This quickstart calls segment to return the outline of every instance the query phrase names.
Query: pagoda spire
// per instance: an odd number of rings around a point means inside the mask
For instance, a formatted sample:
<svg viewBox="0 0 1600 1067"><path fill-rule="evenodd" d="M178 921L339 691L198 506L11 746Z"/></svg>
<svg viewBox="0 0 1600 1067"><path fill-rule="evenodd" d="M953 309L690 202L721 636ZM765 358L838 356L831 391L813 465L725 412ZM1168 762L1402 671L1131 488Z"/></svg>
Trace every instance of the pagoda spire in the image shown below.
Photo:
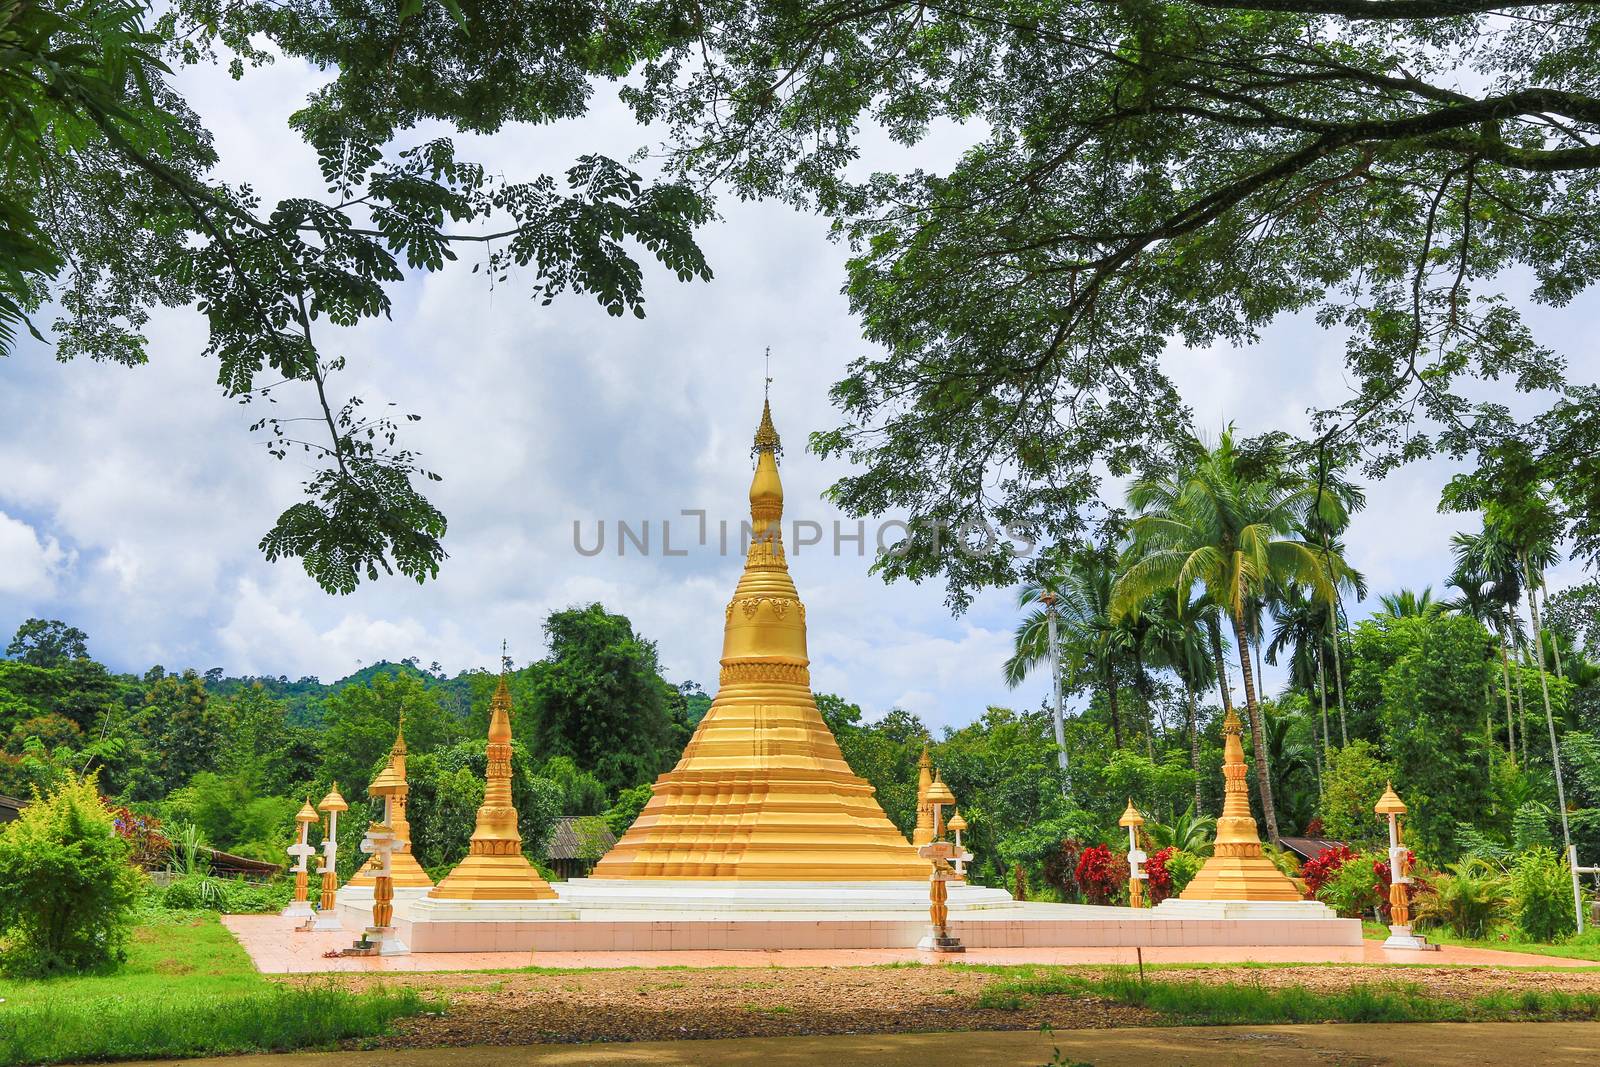
<svg viewBox="0 0 1600 1067"><path fill-rule="evenodd" d="M789 573L781 535L783 491L776 461L782 448L767 399L752 446L757 465L749 491L752 536L742 574L725 614L719 691L675 768L657 779L651 800L625 835L592 871L595 879L685 878L806 881L927 880L928 867L884 814L869 783L852 773L816 706L810 685L805 608Z"/></svg>
<svg viewBox="0 0 1600 1067"><path fill-rule="evenodd" d="M556 894L522 853L518 819L511 788L512 733L510 716L512 704L502 653L502 669L492 698L486 750L487 762L484 800L479 807L467 857L427 895L434 900L533 900L554 899Z"/></svg>
<svg viewBox="0 0 1600 1067"><path fill-rule="evenodd" d="M393 887L415 889L431 887L433 883L412 854L409 822L405 813L409 792L406 763L407 747L404 737L404 711L398 717L397 733L384 768L369 786L369 794L386 796L386 822L395 834L395 845L391 862ZM376 860L373 856L346 885L353 886L370 886L375 884L376 878L373 872Z"/></svg>
<svg viewBox="0 0 1600 1067"><path fill-rule="evenodd" d="M1248 773L1241 740L1242 726L1235 710L1228 708L1224 720L1224 806L1218 822L1213 854L1180 895L1180 900L1233 901L1298 901L1304 898L1292 881L1264 854L1257 825L1251 813L1247 781Z"/></svg>

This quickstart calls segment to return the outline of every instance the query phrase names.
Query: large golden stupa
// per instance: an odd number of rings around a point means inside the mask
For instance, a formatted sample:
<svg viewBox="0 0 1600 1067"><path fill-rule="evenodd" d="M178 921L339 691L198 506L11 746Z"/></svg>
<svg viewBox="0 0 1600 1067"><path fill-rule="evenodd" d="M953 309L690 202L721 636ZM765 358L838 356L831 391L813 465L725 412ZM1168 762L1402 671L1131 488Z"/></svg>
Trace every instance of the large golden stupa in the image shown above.
<svg viewBox="0 0 1600 1067"><path fill-rule="evenodd" d="M929 868L885 815L870 785L851 771L813 701L808 668L805 609L788 572L780 531L784 497L776 463L781 443L765 404L754 447L757 463L749 494L754 532L745 567L726 613L719 691L675 768L657 779L653 796L629 830L592 872L592 879L724 879L754 881L927 881Z"/></svg>

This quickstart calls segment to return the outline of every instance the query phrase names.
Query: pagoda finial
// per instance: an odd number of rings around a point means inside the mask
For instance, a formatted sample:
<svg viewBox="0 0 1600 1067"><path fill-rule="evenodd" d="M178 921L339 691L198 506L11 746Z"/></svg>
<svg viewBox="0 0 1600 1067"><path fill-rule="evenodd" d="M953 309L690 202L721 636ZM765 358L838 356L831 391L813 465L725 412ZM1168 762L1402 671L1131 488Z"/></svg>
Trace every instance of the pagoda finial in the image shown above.
<svg viewBox="0 0 1600 1067"><path fill-rule="evenodd" d="M503 638L502 642L501 663L501 674L503 675L510 670L511 662L508 653L508 646L507 641Z"/></svg>
<svg viewBox="0 0 1600 1067"><path fill-rule="evenodd" d="M763 413L754 438L752 456L758 456L764 452L773 454L775 458L782 455L781 440L773 424L770 408L770 386L773 380L770 374L770 348L766 350L767 374L764 380L764 390Z"/></svg>

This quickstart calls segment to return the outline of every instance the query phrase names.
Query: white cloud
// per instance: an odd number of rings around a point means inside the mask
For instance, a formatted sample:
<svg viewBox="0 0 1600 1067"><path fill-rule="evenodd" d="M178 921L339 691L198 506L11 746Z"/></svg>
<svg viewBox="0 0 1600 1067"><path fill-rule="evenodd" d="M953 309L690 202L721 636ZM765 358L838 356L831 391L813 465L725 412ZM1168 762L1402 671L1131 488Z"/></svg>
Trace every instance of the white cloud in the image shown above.
<svg viewBox="0 0 1600 1067"><path fill-rule="evenodd" d="M72 561L72 555L65 551L54 537L40 538L36 530L27 523L0 512L0 595L22 598L46 599L53 594L58 576Z"/></svg>

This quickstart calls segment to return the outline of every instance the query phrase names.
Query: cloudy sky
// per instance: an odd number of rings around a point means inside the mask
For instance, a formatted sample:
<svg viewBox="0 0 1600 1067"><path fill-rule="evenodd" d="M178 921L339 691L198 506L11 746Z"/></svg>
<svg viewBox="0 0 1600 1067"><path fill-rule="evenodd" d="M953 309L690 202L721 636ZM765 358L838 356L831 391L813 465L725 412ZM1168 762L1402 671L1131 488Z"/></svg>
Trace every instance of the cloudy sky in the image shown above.
<svg viewBox="0 0 1600 1067"><path fill-rule="evenodd" d="M656 270L647 279L648 318L611 319L586 297L567 296L541 308L514 279L496 290L462 268L396 290L394 320L322 337L324 349L350 357L339 387L423 416L405 438L445 480L428 491L449 518L448 558L438 582L379 581L345 598L324 595L295 563L265 564L254 546L281 510L297 500L305 464L273 461L246 429L256 412L221 398L199 318L189 311L159 314L150 328L152 363L140 369L57 363L45 347L28 343L0 366L0 630L31 616L63 618L89 631L92 653L117 669L141 671L151 664L333 679L374 660L413 655L451 670L493 666L502 637L520 664L543 653L539 624L550 610L598 599L657 641L670 678L715 682L723 609L741 564L708 548L669 558L660 555L660 521L674 518L674 547L690 541L693 508L736 524L747 512L749 442L760 410L763 348L773 348L774 418L788 445L783 471L790 515L830 526L839 517L818 495L842 470L802 451L807 432L833 425L826 389L864 348L840 291L845 250L826 239L826 222L782 207L731 202L701 236L717 278L684 286ZM1016 615L1009 590L984 594L963 617L950 617L940 584L887 586L866 573L871 559L825 545L791 552L791 569L808 607L814 683L879 712L902 705L936 725L967 723L991 703L1038 704L1046 691L1043 676L1012 693L1000 679ZM1167 362L1205 430L1232 420L1245 432L1305 428L1305 409L1344 397L1340 339L1306 322L1284 322L1248 350L1173 351ZM184 72L183 86L216 135L228 178L250 181L267 199L319 187L314 157L283 125L288 113L320 79L311 69L281 62L234 83L214 70ZM1447 538L1464 520L1434 512L1447 464L1408 467L1376 487L1350 538L1352 560L1378 592L1439 582L1448 569ZM583 125L505 132L464 152L513 177L563 169L577 153L601 149L621 158L651 139L604 90ZM1568 355L1574 378L1592 382L1600 371L1593 294L1570 308L1532 313L1543 339ZM652 520L653 552L617 557L615 521ZM934 166L970 141L971 132L946 129L917 151ZM574 522L592 546L598 522L607 523L606 551L592 558L574 551ZM905 154L882 146L865 164L903 165Z"/></svg>

